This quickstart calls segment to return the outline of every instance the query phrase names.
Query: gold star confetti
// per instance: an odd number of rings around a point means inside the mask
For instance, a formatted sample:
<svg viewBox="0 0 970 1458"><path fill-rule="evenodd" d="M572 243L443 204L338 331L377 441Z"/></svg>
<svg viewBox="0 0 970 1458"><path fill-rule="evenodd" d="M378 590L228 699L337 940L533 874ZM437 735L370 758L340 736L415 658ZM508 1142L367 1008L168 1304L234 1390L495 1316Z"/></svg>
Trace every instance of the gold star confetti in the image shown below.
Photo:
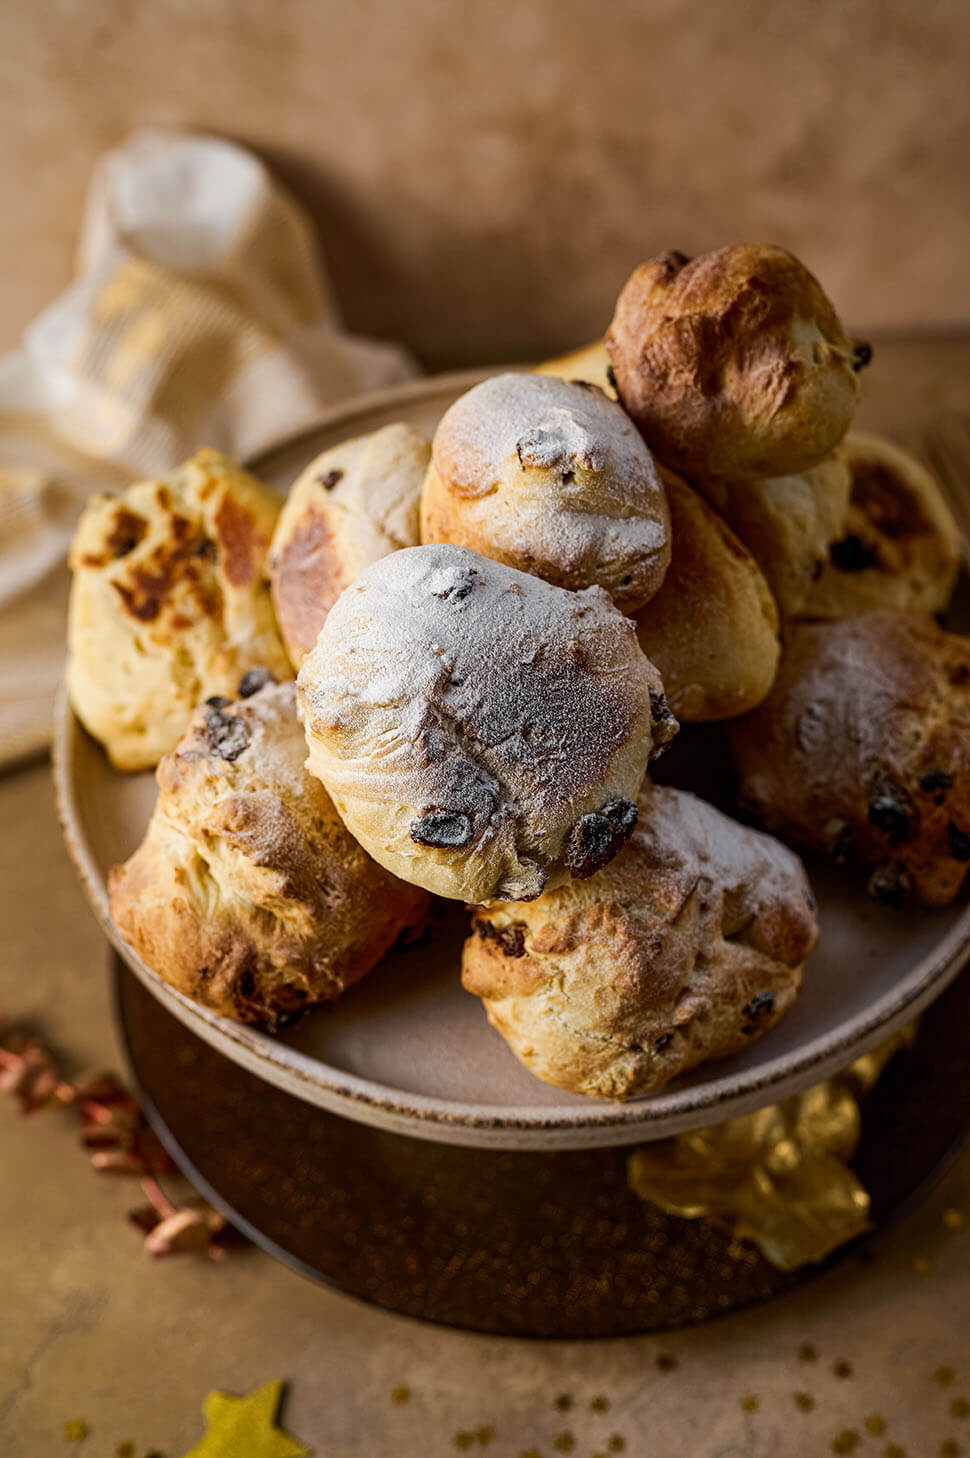
<svg viewBox="0 0 970 1458"><path fill-rule="evenodd" d="M832 1442L832 1451L837 1454L843 1455L852 1453L861 1441L860 1435L857 1430L846 1429L840 1432Z"/></svg>
<svg viewBox="0 0 970 1458"><path fill-rule="evenodd" d="M598 1413L606 1413L609 1409L609 1401L604 1395L597 1395L592 1398L589 1405L591 1410Z"/></svg>
<svg viewBox="0 0 970 1458"><path fill-rule="evenodd" d="M411 1395L410 1388L404 1384L391 1389L391 1401L399 1406L409 1402Z"/></svg>
<svg viewBox="0 0 970 1458"><path fill-rule="evenodd" d="M882 1436L886 1430L886 1424L884 1419L879 1414L874 1414L867 1417L864 1422L864 1426L867 1432L873 1436Z"/></svg>
<svg viewBox="0 0 970 1458"><path fill-rule="evenodd" d="M64 1432L65 1440L71 1442L81 1442L87 1437L89 1429L86 1422L82 1419L75 1419L68 1421L65 1425Z"/></svg>
<svg viewBox="0 0 970 1458"><path fill-rule="evenodd" d="M947 1386L952 1385L955 1380L955 1372L953 1368L949 1366L939 1366L934 1373L934 1378L937 1383L942 1386Z"/></svg>
<svg viewBox="0 0 970 1458"><path fill-rule="evenodd" d="M806 1392L796 1392L794 1395L794 1401L799 1410L803 1412L809 1412L813 1410L815 1406L815 1400L812 1395Z"/></svg>
<svg viewBox="0 0 970 1458"><path fill-rule="evenodd" d="M245 1452L247 1458L303 1458L310 1450L277 1426L275 1421L283 1391L283 1381L271 1380L244 1397L236 1398L219 1391L210 1392L204 1400L203 1411L207 1424L207 1434L183 1458L236 1458Z"/></svg>
<svg viewBox="0 0 970 1458"><path fill-rule="evenodd" d="M970 1416L970 1402L963 1398L955 1398L951 1401L949 1410L951 1415L956 1418L964 1419Z"/></svg>
<svg viewBox="0 0 970 1458"><path fill-rule="evenodd" d="M956 1231L962 1229L967 1221L964 1213L961 1209L955 1208L947 1208L942 1215L942 1222L945 1228L952 1231Z"/></svg>
<svg viewBox="0 0 970 1458"><path fill-rule="evenodd" d="M751 1413L758 1411L760 1405L758 1397L752 1394L744 1395L740 1400L740 1406L743 1411Z"/></svg>

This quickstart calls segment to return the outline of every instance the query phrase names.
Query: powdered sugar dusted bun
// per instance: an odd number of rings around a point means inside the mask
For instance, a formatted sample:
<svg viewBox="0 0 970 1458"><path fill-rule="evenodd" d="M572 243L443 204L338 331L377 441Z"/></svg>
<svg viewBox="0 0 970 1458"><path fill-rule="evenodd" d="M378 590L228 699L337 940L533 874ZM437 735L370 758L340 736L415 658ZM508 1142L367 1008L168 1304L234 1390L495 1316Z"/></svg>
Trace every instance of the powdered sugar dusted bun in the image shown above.
<svg viewBox="0 0 970 1458"><path fill-rule="evenodd" d="M787 250L769 244L725 247L692 260L673 250L638 266L621 292L606 340L620 399L659 458L697 485L709 479L755 479L802 472L826 456L846 433L858 400L856 371L869 355L855 350L827 296L809 270Z"/></svg>
<svg viewBox="0 0 970 1458"><path fill-rule="evenodd" d="M434 545L397 552L365 570L334 606L298 678L311 772L322 780L349 829L376 860L400 877L444 896L475 902L527 899L571 876L588 877L616 853L636 823L634 799L650 756L676 732L657 671L638 648L633 622L619 614L600 587L573 594L453 545Z"/></svg>
<svg viewBox="0 0 970 1458"><path fill-rule="evenodd" d="M348 440L316 457L293 485L278 520L269 555L271 590L277 618L289 655L297 667L313 645L330 607L364 567L393 551L419 544L419 500L430 457L430 442L411 425L394 423L363 437Z"/></svg>
<svg viewBox="0 0 970 1458"><path fill-rule="evenodd" d="M503 374L472 388L447 411L435 433L431 466L422 499L421 534L423 542L452 542L572 590L600 584L624 612L638 608L658 590L670 560L669 515L663 486L648 449L621 407L590 384L534 374Z"/></svg>
<svg viewBox="0 0 970 1458"><path fill-rule="evenodd" d="M734 1053L760 1037L791 1005L800 987L802 967L818 939L815 903L800 860L779 842L735 822L687 792L645 784L639 803L640 821L627 847L593 880L565 885L528 905L501 905L477 912L463 955L463 985L484 1000L489 1019L524 1065L541 1080L576 1092L620 1100L651 1091L706 1059Z"/></svg>

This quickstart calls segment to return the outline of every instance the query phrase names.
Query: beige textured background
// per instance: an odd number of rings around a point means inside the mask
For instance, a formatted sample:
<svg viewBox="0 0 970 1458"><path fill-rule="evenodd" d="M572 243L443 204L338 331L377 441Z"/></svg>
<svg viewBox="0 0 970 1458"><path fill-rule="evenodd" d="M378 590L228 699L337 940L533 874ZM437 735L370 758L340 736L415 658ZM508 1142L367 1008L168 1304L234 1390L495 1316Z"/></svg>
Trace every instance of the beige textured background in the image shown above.
<svg viewBox="0 0 970 1458"><path fill-rule="evenodd" d="M69 275L79 207L94 156L138 123L190 123L249 141L273 159L324 223L330 264L349 324L409 341L429 367L534 356L583 339L602 328L625 274L646 254L671 245L694 251L749 237L792 245L817 270L851 323L863 326L970 320L967 147L970 130L970 21L965 0L527 0L367 0L344 6L329 0L5 0L0 17L0 342L8 342Z"/></svg>

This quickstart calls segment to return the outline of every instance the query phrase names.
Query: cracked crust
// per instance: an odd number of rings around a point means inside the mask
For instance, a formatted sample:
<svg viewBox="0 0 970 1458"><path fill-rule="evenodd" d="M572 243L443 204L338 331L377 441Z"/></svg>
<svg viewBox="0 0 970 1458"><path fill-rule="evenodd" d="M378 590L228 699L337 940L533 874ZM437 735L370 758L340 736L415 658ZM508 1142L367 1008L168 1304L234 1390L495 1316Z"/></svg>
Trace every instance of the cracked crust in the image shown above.
<svg viewBox="0 0 970 1458"><path fill-rule="evenodd" d="M658 673L639 650L632 622L621 615L599 587L572 594L455 545L433 545L399 552L368 568L335 605L298 678L311 770L323 781L349 828L376 860L398 875L440 895L475 902L528 899L567 876L567 839L581 817L634 797L650 756L676 732Z"/></svg>
<svg viewBox="0 0 970 1458"><path fill-rule="evenodd" d="M274 608L288 653L297 668L313 646L331 605L367 565L398 549L419 544L419 502L430 457L430 442L409 424L399 423L342 443L314 459L293 485L279 518L270 548L269 569Z"/></svg>
<svg viewBox="0 0 970 1458"><path fill-rule="evenodd" d="M686 792L646 784L639 798L639 822L627 847L592 880L562 886L528 905L503 905L477 909L462 957L463 986L484 1001L488 1017L523 1064L542 1081L576 1092L620 1100L653 1091L703 1060L737 1052L770 1028L791 1005L799 989L803 965L818 939L814 899L799 859L778 842L736 823Z"/></svg>
<svg viewBox="0 0 970 1458"><path fill-rule="evenodd" d="M673 548L671 565L659 593L634 616L641 649L661 672L671 709L680 721L714 721L744 714L762 701L771 688L779 659L778 614L771 592L753 557L724 522L682 479L664 468L663 473L671 515Z"/></svg>
<svg viewBox="0 0 970 1458"><path fill-rule="evenodd" d="M288 676L291 669L276 628L268 590L263 578L266 555L279 505L273 492L218 452L204 449L165 479L134 484L118 496L96 496L87 504L76 531L68 560L73 573L69 615L68 688L73 708L89 732L104 745L115 768L129 771L153 767L180 739L198 702L209 695L232 693L246 667L264 663L278 676Z"/></svg>
<svg viewBox="0 0 970 1458"><path fill-rule="evenodd" d="M428 907L426 895L390 876L370 859L347 832L321 784L304 770L305 743L296 712L294 683L266 684L238 703L221 696L200 707L180 745L158 767L159 798L144 840L132 857L109 873L110 914L124 937L152 969L182 993L227 1016L277 1029L292 1023L312 1005L331 1000L371 969L404 929L420 924Z"/></svg>
<svg viewBox="0 0 970 1458"><path fill-rule="evenodd" d="M767 244L726 247L693 259L672 251L639 265L621 292L606 341L620 399L658 458L699 486L721 480L747 480L799 473L821 461L846 434L858 399L856 369L861 363L830 302L813 275L789 251Z"/></svg>
<svg viewBox="0 0 970 1458"><path fill-rule="evenodd" d="M438 426L421 505L421 538L424 543L447 542L463 546L567 589L601 585L627 613L647 602L659 588L670 560L669 518L663 485L649 451L622 408L593 385L535 374L508 374L484 381L453 403Z"/></svg>
<svg viewBox="0 0 970 1458"><path fill-rule="evenodd" d="M869 888L876 900L898 905L911 889L921 901L938 905L951 901L962 885L970 858L970 639L941 631L933 622L910 614L879 612L832 624L792 624L787 632L780 670L773 690L761 708L731 726L731 742L743 803L767 828L796 843L875 872Z"/></svg>

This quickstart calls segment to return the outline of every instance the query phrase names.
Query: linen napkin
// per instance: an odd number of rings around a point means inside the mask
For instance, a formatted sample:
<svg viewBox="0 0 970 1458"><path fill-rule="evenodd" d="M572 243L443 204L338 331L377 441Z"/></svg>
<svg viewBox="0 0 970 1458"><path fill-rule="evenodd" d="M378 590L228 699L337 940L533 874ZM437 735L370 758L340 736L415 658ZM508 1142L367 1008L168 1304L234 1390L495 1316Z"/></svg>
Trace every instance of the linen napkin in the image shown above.
<svg viewBox="0 0 970 1458"><path fill-rule="evenodd" d="M49 745L51 708L63 667L67 572L63 562L74 524L88 494L164 473L205 443L241 460L312 424L326 407L355 394L393 383L416 372L403 348L346 334L340 327L311 222L253 154L224 140L185 132L139 130L96 163L82 220L75 281L26 329L20 348L0 361L0 768Z"/></svg>

